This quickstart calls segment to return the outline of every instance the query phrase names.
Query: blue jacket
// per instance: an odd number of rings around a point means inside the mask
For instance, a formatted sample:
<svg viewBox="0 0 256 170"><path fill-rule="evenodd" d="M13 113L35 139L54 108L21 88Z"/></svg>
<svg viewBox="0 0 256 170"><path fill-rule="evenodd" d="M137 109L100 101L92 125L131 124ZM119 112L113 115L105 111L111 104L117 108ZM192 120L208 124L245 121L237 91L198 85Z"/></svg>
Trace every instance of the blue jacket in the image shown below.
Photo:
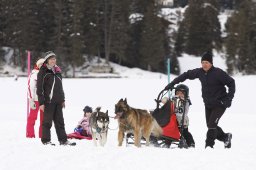
<svg viewBox="0 0 256 170"><path fill-rule="evenodd" d="M212 66L208 72L205 72L202 68L198 68L185 72L173 80L170 84L174 85L184 81L188 79L192 80L197 78L200 80L202 87L202 95L205 106L210 108L215 107L221 106L227 108L225 107L230 107L232 99L233 99L235 91L235 80L231 77L225 72L219 68ZM228 88L228 93L226 90L225 86L229 87Z"/></svg>

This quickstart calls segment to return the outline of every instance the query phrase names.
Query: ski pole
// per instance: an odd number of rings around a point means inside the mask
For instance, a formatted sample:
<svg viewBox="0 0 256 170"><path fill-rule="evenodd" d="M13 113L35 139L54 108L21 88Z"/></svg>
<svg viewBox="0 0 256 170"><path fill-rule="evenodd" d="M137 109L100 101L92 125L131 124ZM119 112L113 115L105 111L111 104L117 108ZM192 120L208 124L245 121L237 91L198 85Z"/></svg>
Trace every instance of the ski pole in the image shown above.
<svg viewBox="0 0 256 170"><path fill-rule="evenodd" d="M167 67L168 81L168 85L170 82L170 58L168 58L167 61ZM168 93L168 97L170 98L171 97L170 90Z"/></svg>

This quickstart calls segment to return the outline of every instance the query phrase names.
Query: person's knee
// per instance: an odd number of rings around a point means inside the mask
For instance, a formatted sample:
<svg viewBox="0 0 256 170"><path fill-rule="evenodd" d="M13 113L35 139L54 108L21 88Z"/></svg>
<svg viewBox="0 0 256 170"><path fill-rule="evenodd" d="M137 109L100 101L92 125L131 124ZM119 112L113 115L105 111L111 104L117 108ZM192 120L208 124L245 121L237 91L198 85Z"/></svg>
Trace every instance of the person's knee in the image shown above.
<svg viewBox="0 0 256 170"><path fill-rule="evenodd" d="M52 123L48 122L44 122L43 125L43 127L50 129L52 127Z"/></svg>
<svg viewBox="0 0 256 170"><path fill-rule="evenodd" d="M217 129L217 123L215 122L208 122L207 125L208 129Z"/></svg>
<svg viewBox="0 0 256 170"><path fill-rule="evenodd" d="M54 124L56 128L64 128L65 126L64 120L62 119L58 120L54 120Z"/></svg>

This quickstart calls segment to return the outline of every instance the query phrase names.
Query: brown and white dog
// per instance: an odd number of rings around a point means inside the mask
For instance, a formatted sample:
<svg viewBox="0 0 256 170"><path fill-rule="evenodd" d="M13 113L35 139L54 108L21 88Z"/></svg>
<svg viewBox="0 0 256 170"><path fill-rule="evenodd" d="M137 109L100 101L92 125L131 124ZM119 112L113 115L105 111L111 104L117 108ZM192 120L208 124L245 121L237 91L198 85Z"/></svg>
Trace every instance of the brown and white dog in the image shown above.
<svg viewBox="0 0 256 170"><path fill-rule="evenodd" d="M142 136L146 139L146 146L150 145L149 144L149 139L152 132L154 134L153 135L157 137L161 135L162 133L162 129L158 124L156 121L147 110L136 109L131 107L127 104L127 100L120 99L116 105L115 106L115 114L116 114L115 118L118 119L119 124L118 141L118 146L121 146L123 141L124 135L126 132L130 132L134 134L135 143L135 146L140 147L141 145L140 141Z"/></svg>

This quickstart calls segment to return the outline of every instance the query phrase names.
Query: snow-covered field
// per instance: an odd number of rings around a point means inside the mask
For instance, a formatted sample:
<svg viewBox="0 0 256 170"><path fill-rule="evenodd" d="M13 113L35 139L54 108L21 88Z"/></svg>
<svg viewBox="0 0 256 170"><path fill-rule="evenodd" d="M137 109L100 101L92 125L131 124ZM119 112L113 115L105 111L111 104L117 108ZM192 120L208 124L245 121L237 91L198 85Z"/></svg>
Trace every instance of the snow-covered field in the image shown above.
<svg viewBox="0 0 256 170"><path fill-rule="evenodd" d="M1 109L0 114L0 134L1 138L0 143L0 169L4 170L57 169L108 169L112 170L121 169L133 170L142 169L207 169L211 170L221 169L225 170L229 169L236 170L234 169L254 170L256 166L255 158L256 154L255 139L256 141L256 116L254 108L256 91L255 87L256 81L256 76L235 76L237 91L234 98L232 107L228 109L220 121L219 125L227 132L233 132L232 147L230 150L224 149L224 144L217 141L214 150L206 150L204 141L207 130L205 120L203 103L201 97L201 86L198 80L185 82L190 88L190 94L193 104L190 109L190 130L194 137L196 144L196 149L169 149L149 147L145 147L137 148L133 146L127 147L117 147L117 121L111 118L108 140L105 147L95 147L92 141L84 140L77 140L77 146L73 147L65 146L46 146L42 145L39 138L29 139L25 138L26 119L27 115L26 106L27 78L19 78L18 82L11 78L0 78ZM114 104L121 98L126 97L130 106L137 108L150 109L154 109L155 105L154 100L167 82L166 77L151 76L154 78L147 77L148 78L108 79L64 79L63 82L66 95L66 109L64 109L64 116L67 134L72 132L77 123L82 117L83 113L82 110L85 105L89 105L93 107L102 106L103 111L108 109L110 116L114 116ZM52 127L52 142L58 143L54 127ZM38 121L35 128L38 133Z"/></svg>

